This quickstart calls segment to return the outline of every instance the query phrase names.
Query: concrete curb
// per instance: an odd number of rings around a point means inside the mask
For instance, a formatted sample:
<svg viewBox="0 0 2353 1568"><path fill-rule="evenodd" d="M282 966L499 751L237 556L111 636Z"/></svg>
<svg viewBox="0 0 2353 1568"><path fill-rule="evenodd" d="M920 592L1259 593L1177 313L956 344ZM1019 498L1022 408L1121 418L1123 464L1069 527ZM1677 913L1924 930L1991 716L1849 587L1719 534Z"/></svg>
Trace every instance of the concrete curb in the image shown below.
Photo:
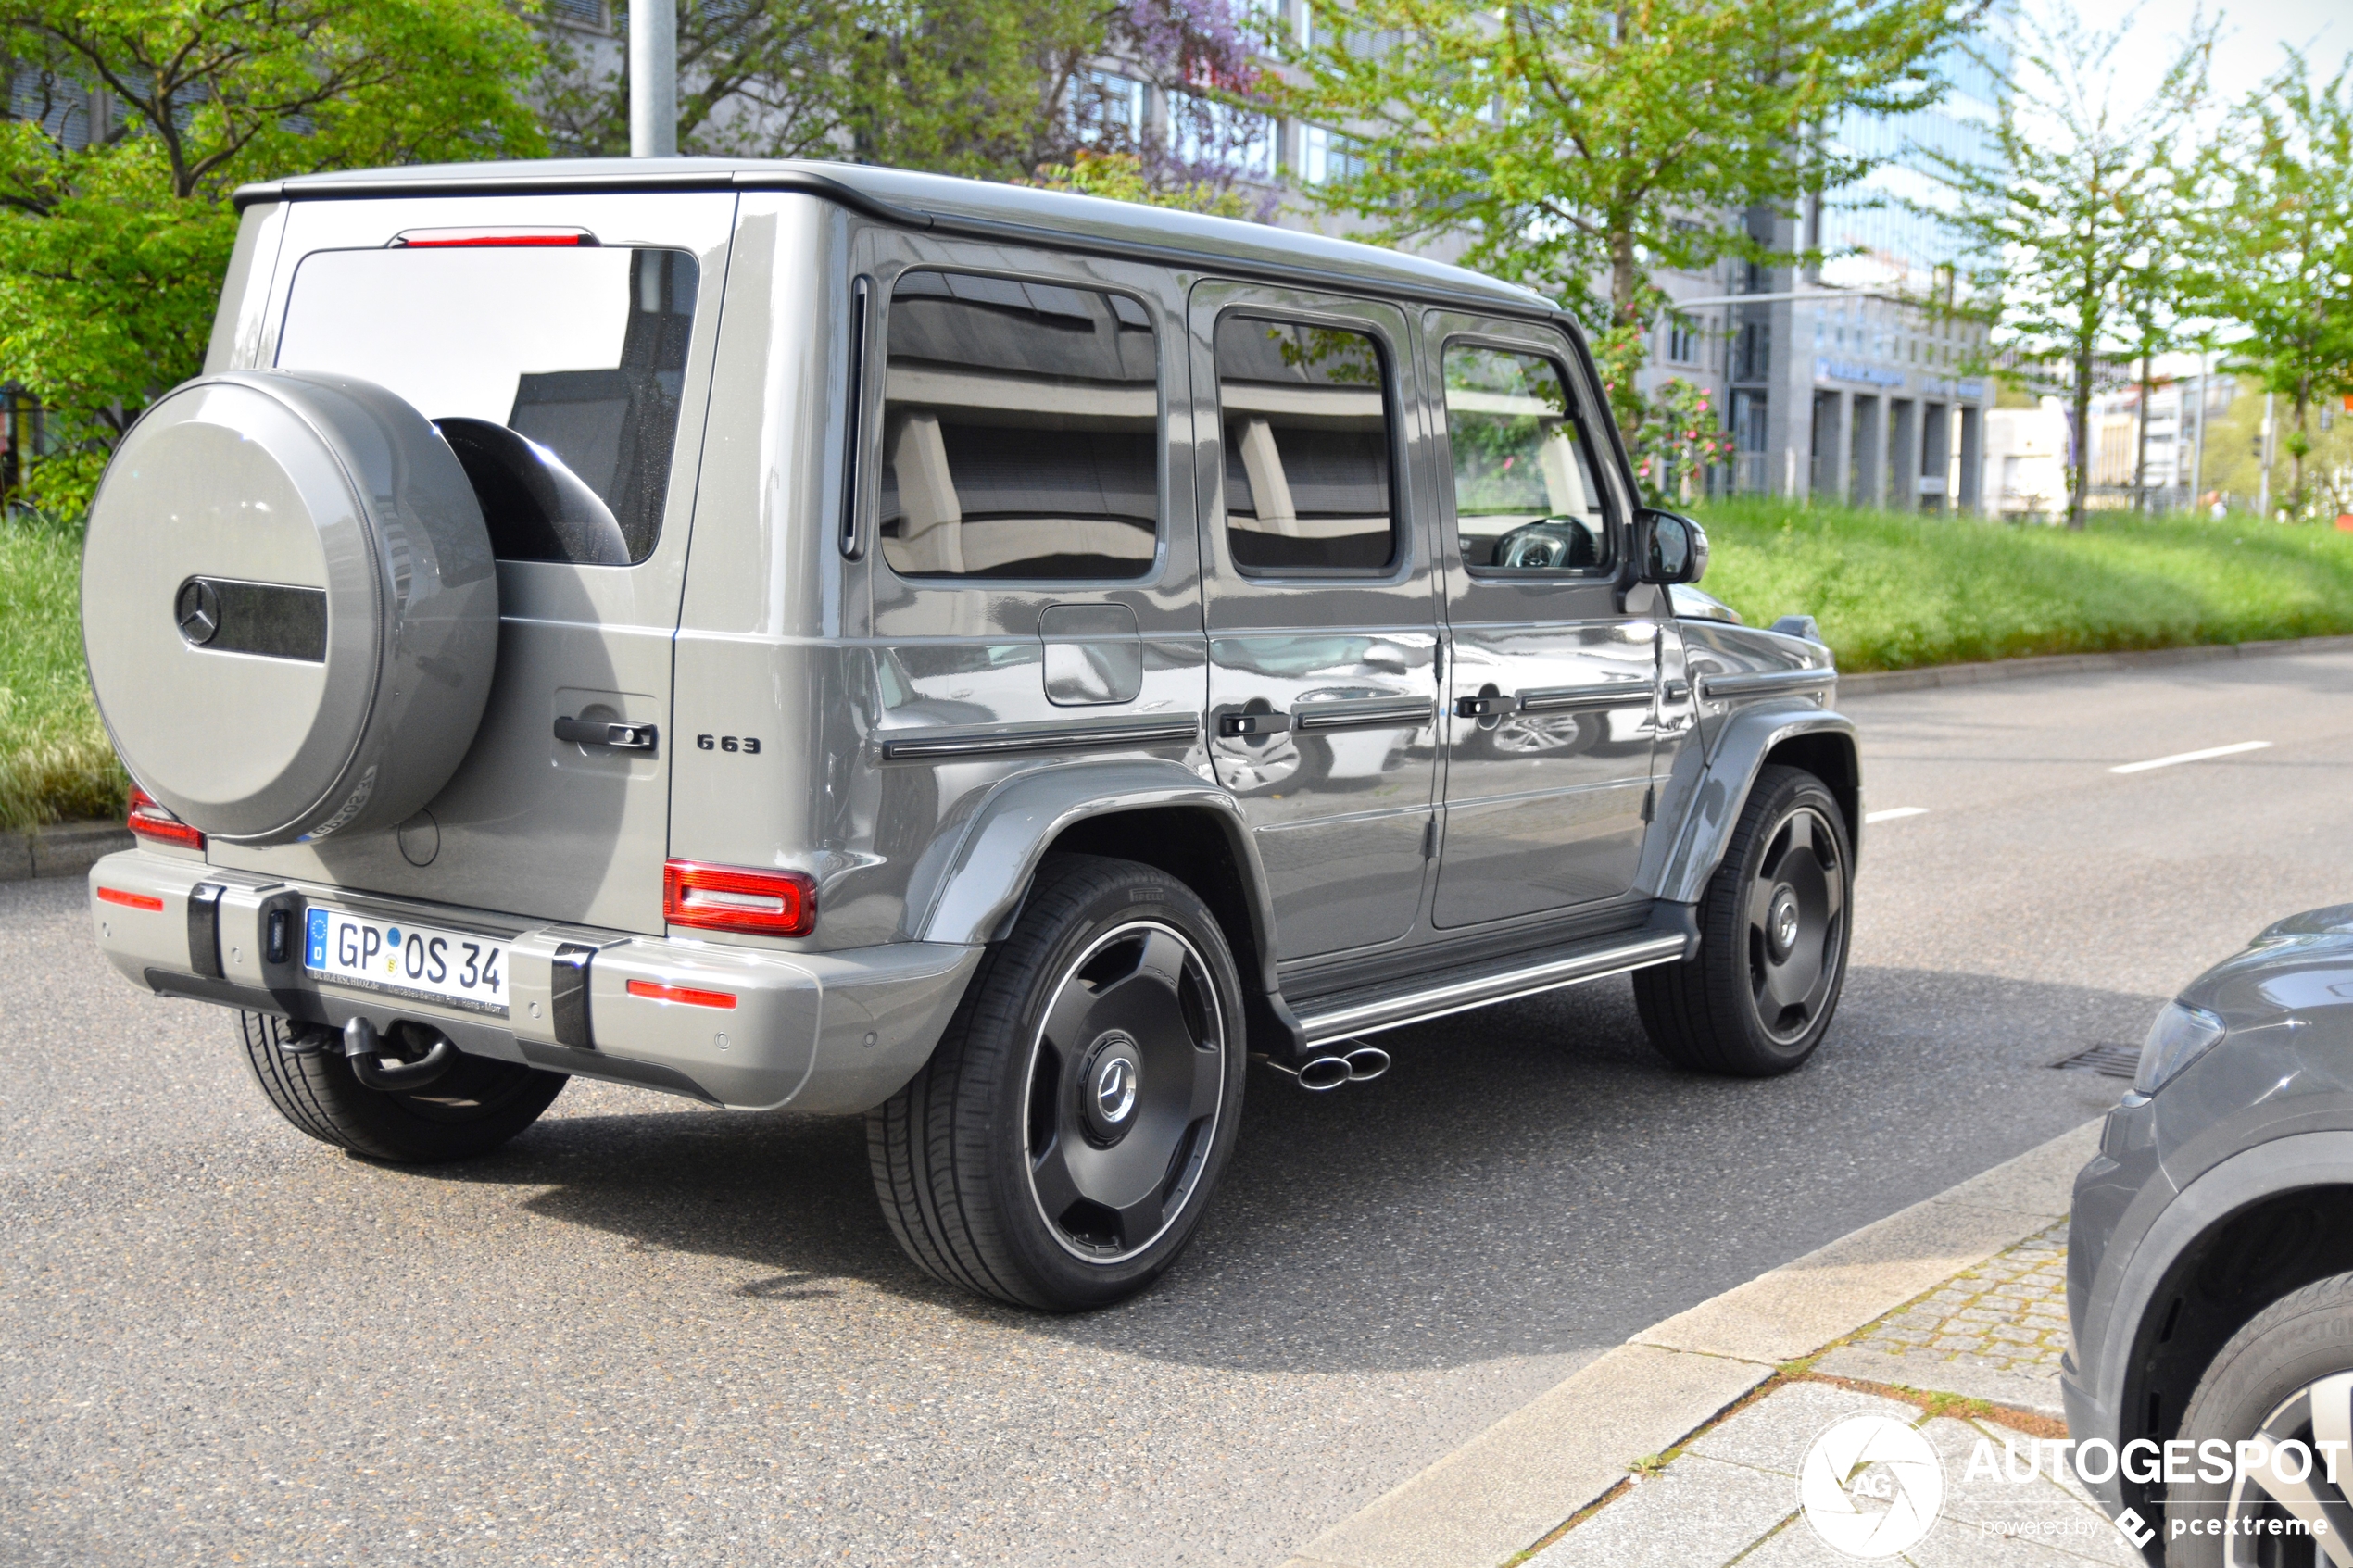
<svg viewBox="0 0 2353 1568"><path fill-rule="evenodd" d="M108 822L84 822L56 824L30 831L0 834L0 882L82 875L103 856L133 847L134 837L119 823Z"/></svg>
<svg viewBox="0 0 2353 1568"><path fill-rule="evenodd" d="M1284 1568L1476 1568L1506 1562L1617 1485L1640 1459L1664 1450L1716 1417L1790 1361L1811 1355L1957 1273L2036 1234L2068 1212L2074 1173L2096 1151L2099 1123L2093 1122L1641 1332L1307 1545Z"/></svg>
<svg viewBox="0 0 2353 1568"><path fill-rule="evenodd" d="M2120 652L2037 657L1891 671L1842 675L1837 685L1840 696L1865 696L2052 675L2202 663L2283 655L2353 650L2353 634Z"/></svg>

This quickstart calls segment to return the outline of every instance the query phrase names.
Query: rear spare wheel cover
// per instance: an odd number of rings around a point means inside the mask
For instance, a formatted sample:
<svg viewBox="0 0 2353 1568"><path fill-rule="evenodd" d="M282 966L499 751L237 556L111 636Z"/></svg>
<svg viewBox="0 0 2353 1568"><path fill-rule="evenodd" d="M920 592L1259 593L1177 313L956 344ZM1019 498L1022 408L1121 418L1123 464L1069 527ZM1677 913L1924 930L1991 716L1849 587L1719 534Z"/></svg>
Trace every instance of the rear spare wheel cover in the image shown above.
<svg viewBox="0 0 2353 1568"><path fill-rule="evenodd" d="M470 747L495 671L499 614L495 565L478 501L455 454L422 415L390 391L366 381L309 372L248 371L208 375L177 387L149 410L119 445L91 507L82 572L83 638L94 690L111 739L134 781L187 822L230 843L277 844L396 824L439 792Z"/></svg>

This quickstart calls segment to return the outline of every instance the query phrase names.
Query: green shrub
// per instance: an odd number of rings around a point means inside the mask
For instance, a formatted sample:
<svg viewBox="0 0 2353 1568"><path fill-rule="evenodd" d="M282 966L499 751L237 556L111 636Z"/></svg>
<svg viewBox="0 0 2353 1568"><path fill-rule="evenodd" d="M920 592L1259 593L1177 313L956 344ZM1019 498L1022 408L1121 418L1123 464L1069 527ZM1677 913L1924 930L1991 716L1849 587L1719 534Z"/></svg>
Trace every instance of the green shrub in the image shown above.
<svg viewBox="0 0 2353 1568"><path fill-rule="evenodd" d="M1843 670L1862 671L2049 654L2135 649L2353 633L2353 536L2323 526L2271 523L2251 518L2095 516L2082 533L1960 517L1933 517L1744 500L1709 506L1698 514L1709 532L1713 555L1704 587L1757 625L1792 612L1815 615Z"/></svg>
<svg viewBox="0 0 2353 1568"><path fill-rule="evenodd" d="M124 805L128 783L103 730L87 682L78 621L81 531L21 512L0 521L0 828L19 829L64 819L119 815Z"/></svg>

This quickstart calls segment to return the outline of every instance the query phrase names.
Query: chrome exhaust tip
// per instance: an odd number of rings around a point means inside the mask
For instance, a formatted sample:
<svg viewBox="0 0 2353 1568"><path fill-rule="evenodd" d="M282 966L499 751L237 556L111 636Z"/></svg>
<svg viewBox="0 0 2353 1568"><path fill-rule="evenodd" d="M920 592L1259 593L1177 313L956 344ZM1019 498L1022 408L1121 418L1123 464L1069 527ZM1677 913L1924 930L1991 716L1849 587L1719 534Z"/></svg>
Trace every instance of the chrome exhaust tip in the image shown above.
<svg viewBox="0 0 2353 1568"><path fill-rule="evenodd" d="M1268 1058L1266 1063L1276 1071L1292 1078L1303 1090L1319 1093L1333 1090L1351 1081L1353 1075L1348 1059L1337 1056L1314 1058L1295 1068Z"/></svg>
<svg viewBox="0 0 2353 1568"><path fill-rule="evenodd" d="M1342 1059L1348 1068L1348 1081L1358 1083L1368 1082L1378 1078L1387 1072L1391 1064L1391 1058L1385 1050L1368 1046L1361 1046L1347 1052Z"/></svg>

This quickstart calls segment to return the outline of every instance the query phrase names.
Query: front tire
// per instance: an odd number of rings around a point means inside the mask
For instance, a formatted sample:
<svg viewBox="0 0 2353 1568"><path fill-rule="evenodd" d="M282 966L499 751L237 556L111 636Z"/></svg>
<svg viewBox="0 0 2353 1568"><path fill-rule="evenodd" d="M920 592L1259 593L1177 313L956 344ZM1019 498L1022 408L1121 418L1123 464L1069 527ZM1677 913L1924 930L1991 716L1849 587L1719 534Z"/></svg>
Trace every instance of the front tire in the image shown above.
<svg viewBox="0 0 2353 1568"><path fill-rule="evenodd" d="M1820 779L1800 769L1769 764L1759 771L1724 857L1697 909L1701 950L1692 958L1637 972L1633 978L1638 1010L1655 1048L1678 1066L1726 1075L1759 1077L1789 1073L1809 1058L1829 1028L1843 985L1851 933L1852 857L1843 812Z"/></svg>
<svg viewBox="0 0 2353 1568"><path fill-rule="evenodd" d="M337 1047L296 1055L281 1048L293 1037L284 1019L245 1011L238 1020L247 1062L266 1098L288 1123L311 1137L372 1160L401 1164L439 1162L484 1155L519 1135L546 1110L569 1081L567 1075L463 1054L442 1077L412 1092L382 1091L363 1085Z"/></svg>
<svg viewBox="0 0 2353 1568"><path fill-rule="evenodd" d="M1197 896L1164 872L1129 861L1074 854L1049 858L1009 937L990 952L933 1057L912 1082L867 1118L871 1171L887 1222L912 1260L937 1279L1008 1303L1057 1311L1108 1306L1145 1287L1172 1263L1195 1231L1234 1146L1242 1096L1245 1045L1239 982L1220 926Z"/></svg>
<svg viewBox="0 0 2353 1568"><path fill-rule="evenodd" d="M2290 1519L2322 1517L2336 1531L2353 1520L2353 1452L2335 1449L2337 1482L2331 1483L2329 1461L2315 1446L2315 1439L2342 1444L2353 1436L2353 1274L2343 1274L2302 1287L2267 1308L2234 1335L2208 1366L2186 1405L2179 1436L2196 1442L2219 1438L2233 1445L2259 1438L2301 1441L2309 1471L2289 1449L2277 1467L2258 1464L2247 1477L2209 1483L2201 1476L2168 1486L2166 1505L2167 1568L2303 1568L2333 1561L2313 1537L2284 1533Z"/></svg>

